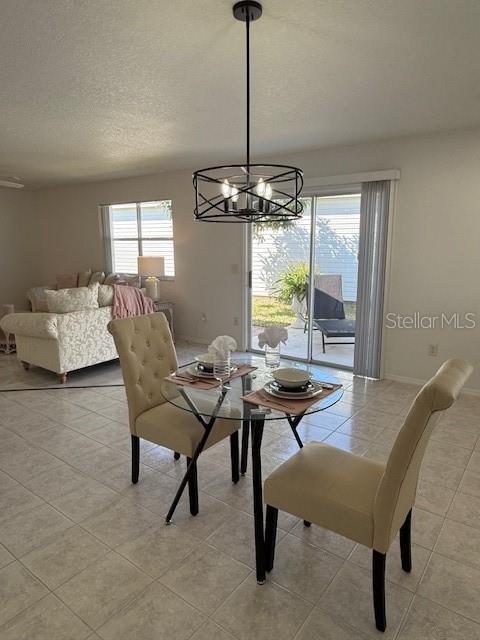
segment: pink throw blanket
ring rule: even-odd
[[[157,312],[156,311],[153,301],[148,297],[137,287],[122,285],[114,285],[113,314],[113,318],[118,319]]]

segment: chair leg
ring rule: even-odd
[[[198,483],[196,463],[195,462],[195,467],[192,475],[188,482],[189,494],[190,508],[190,512],[192,516],[196,516],[199,511],[198,494]],[[187,458],[187,469],[192,459],[187,457]]]
[[[239,480],[239,435],[237,431],[230,435],[230,442],[231,464],[232,482],[236,484]]]
[[[401,559],[402,569],[407,572],[411,572],[412,567],[411,546],[411,521],[412,511],[410,510],[406,518],[404,523],[400,529],[400,543]]]
[[[180,458],[180,453],[178,452],[174,452],[174,460],[179,460]]]
[[[266,571],[270,572],[273,568],[274,562],[276,537],[278,514],[278,509],[277,509],[267,504],[266,513],[265,544],[266,564]]]
[[[247,468],[249,438],[250,424],[249,420],[244,420],[242,430],[242,437],[241,460],[241,464],[240,471],[241,475],[245,475]]]
[[[309,521],[304,520],[304,526],[308,528],[311,526],[311,522]]]
[[[138,483],[139,474],[140,452],[140,437],[133,435],[131,435],[132,453],[132,483],[134,484]]]
[[[384,632],[386,628],[385,595],[385,570],[386,554],[383,554],[373,549],[372,562],[373,592],[374,608],[376,627],[378,630]]]

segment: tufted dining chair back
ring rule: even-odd
[[[455,401],[473,369],[470,364],[460,359],[450,359],[443,364],[432,379],[425,384],[417,395],[412,404],[390,454],[385,471],[377,492],[374,507],[374,533],[373,548],[380,552],[385,553],[405,520],[414,503],[421,463],[430,437],[441,411],[448,409]]]
[[[111,321],[107,327],[113,337],[119,357],[128,401],[130,429],[132,433],[136,435],[135,422],[138,416],[147,410],[166,402],[161,392],[161,382],[164,377],[177,370],[178,364],[175,350],[169,326],[164,314],[160,312]]]

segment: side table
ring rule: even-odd
[[[15,336],[12,334],[7,334],[0,328],[0,353],[10,354],[16,351]],[[9,314],[14,313],[14,304],[4,304],[0,310],[0,319],[4,316]]]
[[[173,340],[174,338],[174,303],[167,301],[162,301],[154,301],[155,308],[157,312],[163,312],[165,315],[169,324]]]
[[[11,334],[5,334],[3,330],[0,329],[0,353],[9,354],[16,352],[15,336]]]

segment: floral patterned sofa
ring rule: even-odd
[[[88,309],[66,313],[14,313],[3,317],[0,323],[3,330],[16,335],[17,356],[27,370],[31,364],[57,373],[61,383],[66,382],[67,372],[114,359],[118,357],[113,339],[107,330],[107,326],[112,317],[112,306],[105,306],[94,309]]]
[[[58,275],[56,284],[30,288],[26,293],[31,309],[30,313],[15,313],[4,316],[0,321],[0,326],[4,331],[15,335],[17,356],[25,368],[35,365],[57,373],[61,383],[66,382],[68,372],[118,358],[113,339],[107,329],[107,325],[112,318],[113,292],[113,284],[123,284],[136,287],[141,287],[141,279],[137,274],[111,273],[106,276],[104,272],[89,269],[83,272]]]

